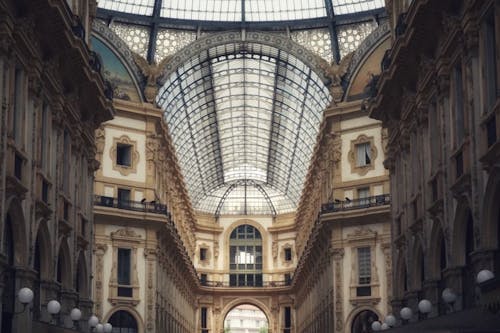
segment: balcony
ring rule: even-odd
[[[292,281],[291,279],[287,280],[277,281],[254,281],[255,283],[236,284],[229,281],[213,281],[202,278],[200,280],[200,284],[205,287],[218,288],[267,288],[282,287],[286,287],[290,286]]]
[[[323,214],[342,211],[346,211],[381,206],[390,204],[390,194],[383,194],[381,195],[373,196],[369,197],[356,199],[352,200],[337,200],[322,205],[321,210],[321,214]]]
[[[149,202],[143,201],[137,201],[125,200],[112,197],[96,195],[94,197],[94,205],[98,206],[122,209],[141,212],[161,214],[169,215],[169,213],[166,205],[158,203],[154,201]]]

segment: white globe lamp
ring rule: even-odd
[[[97,317],[98,316],[93,315],[88,319],[88,323],[89,327],[93,328],[97,326],[99,321]]]
[[[60,312],[61,306],[59,302],[55,300],[50,300],[47,305],[47,309],[48,313],[52,315],[56,315]]]
[[[450,304],[454,303],[456,301],[457,297],[453,290],[449,288],[445,288],[442,293],[442,298],[445,303]]]
[[[375,331],[380,331],[381,329],[381,323],[378,321],[374,321],[371,325],[372,330]]]
[[[479,283],[480,284],[492,279],[495,277],[494,273],[488,270],[481,270],[477,275],[476,279],[477,283]]]
[[[394,315],[390,314],[385,317],[384,324],[385,322],[388,326],[393,327],[396,325],[396,317]]]
[[[418,304],[418,307],[419,311],[423,314],[427,314],[431,312],[432,310],[432,305],[430,301],[426,299],[422,299]]]
[[[71,320],[74,321],[78,321],[80,320],[82,315],[81,310],[80,310],[77,308],[73,308],[70,313]]]
[[[26,288],[21,288],[18,293],[18,298],[21,304],[26,305],[32,302],[34,295],[33,291],[29,288],[25,287]]]
[[[102,326],[104,326],[104,333],[111,333],[113,329],[111,324],[110,323],[106,323]]]
[[[95,327],[95,332],[98,333],[104,333],[104,326],[100,323],[98,323]]]
[[[401,309],[400,314],[400,315],[403,320],[408,320],[412,318],[413,313],[410,307],[405,307]]]
[[[381,328],[381,330],[386,330],[390,328],[390,327],[387,323],[383,322],[385,323],[382,323]]]

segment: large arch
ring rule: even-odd
[[[88,279],[87,265],[87,261],[84,252],[80,251],[77,262],[76,267],[76,278],[75,289],[79,295],[80,298],[91,298],[90,291],[90,287]]]
[[[434,219],[432,224],[430,241],[429,248],[429,254],[427,258],[428,277],[431,279],[438,280],[442,278],[441,274],[443,269],[447,266],[447,253],[446,240],[444,236],[443,228],[439,219]]]
[[[377,318],[374,320],[378,320],[380,321],[383,317],[381,313],[376,309],[372,307],[368,306],[363,306],[355,308],[351,311],[347,318],[345,323],[346,323],[345,327],[350,329],[350,333],[354,333],[359,331],[355,331],[353,326],[357,323],[355,322],[359,317],[365,313],[372,313]],[[369,328],[370,330],[371,328],[371,323]]]
[[[60,243],[58,252],[57,261],[56,275],[56,279],[61,285],[62,289],[73,289],[73,281],[71,253],[69,247],[67,238],[63,238]]]
[[[103,322],[109,322],[109,321],[114,314],[120,311],[122,311],[126,312],[132,316],[135,320],[136,321],[138,330],[137,333],[144,333],[145,331],[144,323],[138,311],[132,307],[131,307],[123,305],[121,306],[116,306],[111,309],[103,318]]]
[[[28,266],[28,251],[27,232],[26,221],[24,217],[24,211],[19,198],[15,197],[11,197],[6,203],[6,207],[8,207],[6,211],[6,220],[10,218],[12,231],[13,248],[14,252],[13,263],[16,266]],[[5,235],[3,235],[4,239],[3,240],[5,243]]]
[[[489,249],[492,248],[500,249],[500,209],[498,204],[500,201],[500,168],[495,168],[493,172],[489,176],[484,195],[483,210],[484,213],[483,218],[483,222],[481,226],[481,247]]]
[[[162,86],[167,80],[168,76],[172,73],[187,60],[201,52],[217,46],[241,42],[242,43],[255,43],[274,47],[294,56],[309,66],[316,74],[322,78],[324,83],[328,84],[328,74],[325,65],[326,61],[301,45],[284,35],[255,31],[249,32],[233,31],[216,33],[201,37],[172,55],[159,78],[158,83]]]
[[[472,246],[474,246],[474,228],[473,226],[474,222],[472,216],[472,212],[470,208],[469,202],[466,197],[462,197],[457,203],[457,207],[456,207],[453,225],[452,250],[451,263],[455,266],[465,266],[467,259],[467,252],[465,247],[466,241],[472,242]]]
[[[263,302],[255,298],[245,297],[240,297],[234,299],[226,304],[222,310],[221,315],[217,324],[216,332],[223,332],[224,326],[224,321],[230,311],[239,305],[243,305],[247,304],[252,305],[260,309],[264,313],[267,318],[269,327],[268,333],[273,333],[274,331],[275,324],[278,318],[274,318],[268,306]]]
[[[411,256],[412,255],[410,275],[412,278],[411,285],[412,289],[422,290],[425,277],[425,257],[422,242],[420,239],[416,239],[413,245]]]

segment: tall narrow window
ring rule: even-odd
[[[371,282],[371,251],[370,247],[361,247],[357,249],[358,259],[358,282],[359,286],[357,289],[357,296],[371,296],[371,290],[370,286]]]
[[[371,164],[371,153],[370,144],[371,143],[367,142],[365,143],[357,144],[356,147],[357,157],[356,161],[356,165],[359,167],[366,166]]]
[[[495,20],[494,11],[488,15],[483,24],[484,36],[484,43],[485,57],[484,76],[486,87],[486,112],[493,110],[493,106],[495,105],[497,96],[497,76],[496,49],[496,39]]]
[[[250,225],[241,225],[234,229],[230,236],[230,286],[263,286],[262,275],[262,238],[260,233],[257,229]]]
[[[429,124],[428,122],[429,130],[429,140],[431,163],[431,172],[434,172],[437,168],[438,163],[439,165],[439,152],[440,146],[439,144],[440,140],[439,136],[438,119],[438,113],[437,115],[438,110],[435,103],[430,106],[429,113]]]
[[[459,62],[454,69],[454,93],[455,115],[455,131],[456,147],[462,143],[464,135],[464,116],[463,93],[463,79],[461,63]]]
[[[202,307],[201,310],[201,333],[207,333],[209,332],[208,327],[208,322],[207,318],[208,318],[207,314],[208,312],[206,307]]]
[[[45,171],[47,168],[47,162],[48,158],[47,156],[48,152],[47,145],[48,139],[47,135],[48,127],[47,129],[48,123],[48,104],[44,103],[42,108],[40,125],[41,133],[40,143],[39,148],[40,146],[40,152],[39,156],[41,168]]]
[[[285,248],[284,251],[285,257],[285,261],[291,261],[292,259],[292,249],[290,248]]]
[[[121,208],[125,208],[125,209],[130,206],[131,191],[129,189],[125,189],[119,188],[118,191],[118,207]]]
[[[132,288],[130,287],[131,283],[131,250],[129,249],[119,248],[117,254],[118,258],[117,259],[117,270],[118,292],[118,296],[128,297],[132,297]]]
[[[24,73],[20,68],[16,68],[15,71],[14,94],[14,99],[13,104],[14,108],[13,113],[13,131],[14,139],[17,144],[21,144],[22,132],[22,123],[24,112],[23,106],[24,102],[24,95],[23,91],[24,85]]]
[[[284,308],[284,328],[283,333],[290,333],[291,331],[291,321],[292,323],[291,314],[291,307],[288,307],[288,306]]]
[[[70,179],[70,146],[71,142],[70,141],[70,136],[67,130],[64,131],[63,144],[63,161],[62,159],[63,167],[63,184],[64,192],[69,195],[69,191],[70,185],[69,187]]]

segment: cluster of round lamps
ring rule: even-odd
[[[111,333],[113,329],[111,323],[99,323],[98,317],[94,315],[91,315],[88,321],[89,328],[94,329],[94,333]],[[33,291],[29,288],[24,287],[20,289],[17,296],[21,304],[25,307],[33,301],[34,295]],[[61,304],[56,300],[52,300],[47,303],[47,311],[50,315],[54,316],[58,315],[61,309]],[[82,314],[81,310],[77,308],[73,308],[70,313],[70,317],[73,322],[77,322],[81,320]]]
[[[388,329],[397,325],[397,321],[396,317],[392,314],[390,314],[385,317],[383,322],[378,321],[374,321],[371,326],[373,331],[379,331]],[[452,306],[455,302],[458,296],[449,288],[445,288],[442,292],[441,296],[444,302]],[[430,301],[426,299],[422,299],[418,304],[418,308],[419,312],[425,315],[429,314],[432,310],[432,305]],[[476,280],[477,283],[481,284],[489,280],[494,278],[494,274],[488,270],[483,270],[478,273]],[[400,311],[400,316],[403,321],[407,321],[411,319],[413,315],[412,309],[408,307],[403,307]]]

